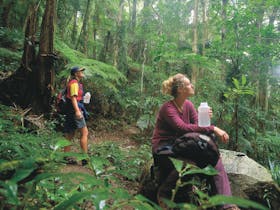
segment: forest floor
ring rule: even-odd
[[[137,128],[135,128],[131,127],[131,128],[124,130],[111,130],[110,132],[103,130],[95,131],[89,130],[89,134],[88,143],[89,148],[94,148],[94,145],[99,144],[105,141],[115,141],[123,148],[132,148],[137,147],[137,143],[131,138],[134,133],[138,132]],[[78,172],[85,173],[93,175],[93,171],[89,168],[87,166],[83,166],[79,163],[74,165],[72,164],[67,164],[63,167],[61,171],[64,173],[74,172]],[[122,187],[128,191],[131,195],[133,195],[137,194],[139,186],[139,183],[135,181],[132,181],[118,177],[121,181]],[[79,143],[79,139],[75,137],[73,146],[71,151],[80,151]]]

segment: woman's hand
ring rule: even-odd
[[[219,137],[222,142],[227,143],[228,143],[229,139],[229,135],[223,130],[217,127],[214,127],[214,133],[217,134],[215,135]]]
[[[83,116],[81,111],[79,110],[75,112],[75,115],[76,119],[81,119]]]

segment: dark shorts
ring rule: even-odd
[[[83,117],[79,119],[76,118],[74,114],[72,115],[66,115],[64,126],[64,132],[67,133],[71,133],[75,131],[76,129],[80,129],[81,128],[86,127],[86,122],[84,117]]]

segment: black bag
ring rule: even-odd
[[[210,164],[210,165],[215,166],[217,163],[220,155],[219,152],[218,148],[212,137],[202,134],[193,132],[191,133],[187,133],[180,137],[176,139],[175,140],[172,146],[172,152],[174,153],[175,157],[181,158],[188,159],[196,163],[199,167],[203,168]]]

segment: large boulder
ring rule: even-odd
[[[232,192],[234,196],[245,198],[250,200],[255,201],[276,210],[280,210],[280,190],[278,186],[274,182],[270,173],[266,168],[259,164],[255,161],[247,156],[243,153],[232,151],[220,149],[221,154],[223,163],[226,171],[228,175],[231,185]]]

